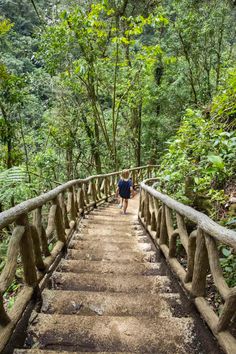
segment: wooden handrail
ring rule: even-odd
[[[32,198],[17,205],[7,210],[0,213],[0,229],[13,222],[19,216],[23,214],[31,211],[42,206],[46,203],[57,197],[61,193],[74,186],[81,184],[86,184],[93,180],[119,175],[123,171],[119,171],[111,173],[91,176],[85,179],[72,180],[55,188],[52,190],[37,197]],[[151,169],[160,167],[157,165],[146,165],[148,166],[143,166],[129,169],[130,172],[135,171],[139,171],[145,169]]]
[[[141,188],[139,218],[144,226],[152,237],[153,241],[162,251],[169,264],[181,281],[183,285],[193,298],[198,309],[225,351],[230,354],[235,354],[236,340],[227,329],[236,311],[236,287],[230,289],[223,275],[220,263],[220,256],[218,252],[218,243],[224,244],[229,246],[236,250],[236,232],[221,226],[202,213],[177,201],[149,186],[149,184],[157,186],[158,183],[153,184],[156,179],[147,179],[140,184]],[[218,317],[206,299],[207,275],[210,271],[215,286],[225,302],[221,313]],[[187,265],[183,266],[178,259],[177,248],[176,246],[178,237],[186,254]],[[191,220],[191,229],[188,235],[187,226]]]
[[[142,189],[146,191],[152,196],[157,199],[161,201],[170,208],[174,210],[183,216],[187,217],[190,220],[199,226],[203,230],[207,233],[221,242],[226,244],[232,247],[236,250],[236,232],[223,227],[215,222],[206,215],[192,208],[177,201],[166,195],[161,193],[149,186],[143,181],[140,185]]]
[[[12,230],[8,247],[6,264],[0,276],[0,353],[6,344],[16,324],[20,318],[32,295],[38,288],[41,281],[45,276],[63,249],[67,245],[74,230],[78,222],[83,215],[93,209],[99,203],[106,201],[115,194],[119,177],[121,171],[111,173],[93,176],[83,179],[73,180],[59,186],[48,192],[36,197],[23,202],[10,209],[0,213],[0,231],[8,225],[8,232]],[[16,298],[16,302],[11,311],[6,311],[3,301],[3,296],[7,289],[11,284],[15,276],[19,255],[21,258],[21,265],[23,269],[24,279],[23,289]],[[149,165],[129,169],[133,179],[134,184],[138,184],[145,178],[149,178],[153,172],[160,167],[156,165]],[[54,246],[50,253],[49,249],[49,244],[50,240],[54,240]]]

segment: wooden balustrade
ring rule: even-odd
[[[38,291],[42,280],[52,267],[53,264],[67,244],[80,218],[101,203],[114,196],[121,171],[112,173],[88,177],[89,178],[70,181],[48,192],[37,197],[24,202],[4,212],[0,213],[0,231],[6,227],[13,230],[9,242],[5,266],[0,276],[0,351],[4,348],[15,326],[35,291]],[[4,304],[4,296],[15,277],[17,266],[23,269],[24,278],[21,290],[17,296],[15,303],[11,311],[6,311]],[[129,169],[135,186],[142,180],[140,179],[150,177],[151,173],[156,170],[158,166],[152,165]],[[46,226],[43,216],[46,210]],[[48,247],[51,241],[52,249]]]
[[[162,251],[169,264],[179,278],[185,288],[193,299],[199,311],[226,352],[230,354],[236,353],[236,340],[230,332],[229,328],[236,311],[236,287],[229,288],[224,278],[220,263],[220,256],[218,250],[219,243],[227,245],[236,251],[236,232],[225,228],[216,223],[204,214],[197,211],[192,208],[182,204],[152,188],[149,183],[153,184],[155,179],[151,179],[141,183],[139,218],[151,236],[154,242]],[[219,316],[213,309],[206,296],[207,286],[207,279],[211,273],[214,285],[224,301],[223,309]],[[177,242],[182,245],[182,251],[185,255],[185,262],[177,255]]]

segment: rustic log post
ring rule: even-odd
[[[48,218],[48,222],[46,230],[46,235],[49,242],[51,242],[51,238],[55,229],[55,219],[56,211],[57,207],[56,204],[52,203],[52,204],[49,211]]]
[[[98,177],[96,180],[96,186],[97,194],[99,201],[102,199],[101,191],[100,184],[100,180]]]
[[[231,291],[226,299],[223,309],[223,310],[220,316],[217,328],[217,332],[223,331],[227,329],[228,325],[229,325],[232,318],[236,311],[236,287],[233,288],[229,290]]]
[[[197,234],[196,245],[196,249],[194,261],[194,268],[193,272],[192,289],[191,289],[193,297],[205,296],[206,284],[206,276],[208,272],[209,268],[208,255],[206,247],[205,242],[204,232],[199,228],[198,227]]]
[[[149,203],[149,196],[147,192],[145,192],[144,207],[145,208],[144,215],[144,220],[147,226],[149,226],[151,222],[151,217]]]
[[[156,231],[157,229],[157,225],[155,212],[153,211],[151,215],[151,229],[152,231]]]
[[[109,176],[107,178],[107,185],[108,197],[110,197],[112,193],[111,190],[111,180]]]
[[[224,277],[222,269],[220,265],[219,256],[219,254],[216,240],[215,240],[210,236],[206,234],[205,235],[205,241],[208,254],[209,264],[212,276],[215,284],[218,289],[219,292],[223,298],[224,299],[228,298],[229,292],[229,288]]]
[[[79,211],[77,199],[76,195],[77,197],[76,186],[71,187],[73,188],[74,202],[74,206],[76,214],[76,218],[77,217],[78,209]]]
[[[162,206],[160,206],[157,212],[157,227],[156,234],[156,238],[159,238],[160,236],[161,222],[162,210]]]
[[[42,223],[42,207],[39,207],[33,211],[33,224],[36,228],[41,242],[41,245],[44,256],[46,257],[50,256],[50,252],[48,247],[48,243],[46,233]]]
[[[0,326],[5,327],[9,322],[10,324],[11,320],[5,310],[3,303],[3,296],[1,292],[0,294]]]
[[[84,196],[84,192],[82,188],[80,186],[77,193],[78,203],[79,212],[82,216],[84,213],[85,205]]]
[[[33,244],[31,236],[31,231],[29,223],[27,214],[23,214],[15,220],[17,225],[21,225],[25,227],[25,230],[20,241],[20,250],[23,267],[25,283],[29,286],[36,287],[37,283],[37,277],[33,252]]]
[[[133,187],[135,187],[135,170],[133,170],[132,169],[131,174],[132,179]]]
[[[166,223],[167,231],[169,239],[170,241],[171,235],[172,235],[174,231],[172,215],[172,209],[171,209],[167,206],[165,204],[164,209],[165,207],[165,213]]]
[[[58,200],[57,196],[54,200],[53,198],[53,203],[56,207],[55,220],[55,227],[57,235],[58,240],[64,242],[62,243],[66,243],[65,230],[64,226],[63,225],[63,220],[62,211],[58,201]]]
[[[149,164],[147,167],[147,178],[151,178],[151,167]]]
[[[105,194],[105,180],[103,177],[100,188],[100,194],[101,192],[103,197]]]
[[[182,245],[186,252],[187,254],[188,252],[188,243],[189,239],[187,230],[185,222],[184,217],[178,213],[176,213],[176,217],[178,229],[181,242]]]
[[[14,229],[9,241],[7,252],[6,261],[5,265],[0,275],[0,293],[4,294],[6,290],[11,284],[15,276],[16,271],[17,267],[17,259],[19,252],[19,247],[20,241],[23,235],[25,230],[25,226],[21,226],[17,225]]]
[[[59,202],[62,212],[63,217],[63,221],[65,229],[69,229],[70,228],[69,224],[69,220],[68,219],[66,206],[64,198],[64,193],[60,193],[58,197]]]
[[[118,174],[114,176],[114,192],[115,194],[118,186],[119,174]]]
[[[176,245],[177,237],[179,236],[179,232],[177,228],[176,230],[173,231],[169,238],[169,257],[171,258],[176,257]]]
[[[113,174],[111,177],[111,194],[115,193],[116,188],[115,183],[115,177]]]
[[[143,171],[144,170],[140,169],[139,174],[139,180],[142,181],[143,181],[144,177],[143,179]]]
[[[168,235],[166,222],[165,211],[165,206],[163,203],[161,217],[160,234],[160,245],[164,244],[168,244]]]
[[[88,183],[87,195],[88,197],[88,204],[90,204],[90,199],[92,198],[90,198],[92,194],[92,184],[91,179]]]
[[[138,213],[141,214],[141,218],[142,216],[142,209],[143,197],[143,193],[144,193],[142,189],[140,191],[139,204],[139,208]]]
[[[196,248],[196,244],[197,230],[193,230],[195,231],[192,231],[189,237],[188,247],[187,272],[185,277],[184,282],[187,283],[192,281],[194,267],[194,263]]]
[[[89,205],[88,191],[88,187],[87,184],[83,183],[82,188],[83,188],[83,192],[85,204],[86,206]]]
[[[105,200],[107,203],[108,199],[108,181],[106,177],[104,179],[104,188]]]
[[[70,187],[68,190],[68,204],[67,211],[69,212],[70,216],[70,221],[75,221],[76,219],[77,214],[76,211],[75,204],[74,191],[73,187]]]
[[[45,269],[45,267],[41,253],[40,243],[40,239],[36,228],[34,225],[30,225],[31,236],[32,238],[34,250],[35,262],[36,266],[39,271],[44,271]]]
[[[97,195],[96,186],[93,180],[91,180],[91,192],[92,200],[94,203],[94,207],[96,207],[97,199]]]

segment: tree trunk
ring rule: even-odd
[[[97,173],[100,174],[101,174],[102,170],[101,165],[100,153],[99,148],[100,141],[99,132],[99,128],[96,120],[95,118],[94,125],[95,137],[96,141],[96,145],[93,144],[93,151],[94,157],[96,168]]]
[[[72,147],[68,147],[70,148],[67,148],[66,153],[66,158],[67,174],[67,180],[69,180],[73,179],[73,151]]]
[[[84,124],[86,133],[89,139],[91,150],[92,156],[94,160],[96,168],[96,172],[99,174],[103,173],[102,172],[101,161],[99,147],[99,128],[95,119],[94,126],[94,134],[90,127],[87,119],[85,115],[83,113],[82,116],[82,120]],[[96,135],[96,141],[95,139],[95,134]]]

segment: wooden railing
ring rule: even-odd
[[[141,183],[141,188],[139,218],[151,236],[155,244],[159,246],[169,264],[181,281],[185,288],[193,298],[198,309],[222,347],[226,352],[231,354],[236,353],[236,341],[229,329],[231,321],[236,311],[236,287],[229,288],[224,278],[220,263],[220,257],[218,251],[218,243],[227,245],[236,250],[236,232],[225,228],[217,224],[204,214],[197,211],[192,208],[182,204],[159,192],[149,185],[154,183],[154,178]],[[207,277],[210,272],[215,287],[223,299],[224,305],[219,317],[208,302],[206,297]],[[177,255],[177,244],[180,241],[185,254],[186,266]]]
[[[0,351],[3,349],[9,339],[14,328],[33,295],[41,288],[46,275],[52,268],[56,261],[60,256],[62,251],[66,246],[80,218],[99,204],[107,200],[114,195],[117,187],[117,182],[120,176],[120,172],[94,176],[85,179],[73,180],[68,182],[44,194],[32,199],[26,201],[6,211],[0,213],[0,232],[5,232],[9,233],[9,241],[5,266],[0,276]],[[11,311],[7,311],[4,305],[4,295],[15,278],[17,267],[23,271],[24,279],[21,290],[17,296],[13,307]],[[130,169],[130,173],[134,185],[138,184],[145,178],[151,177],[152,173],[158,167],[153,165],[146,166]]]

